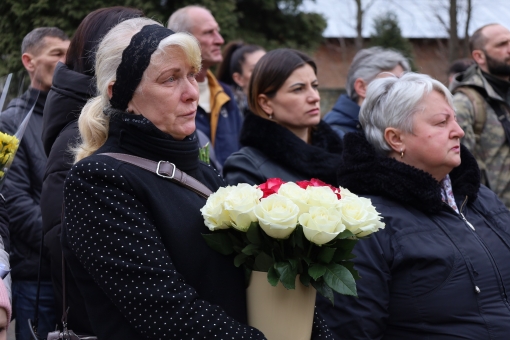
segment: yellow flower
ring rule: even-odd
[[[2,164],[7,164],[11,159],[13,155],[12,153],[7,153],[3,155],[2,156]]]
[[[10,161],[11,161],[13,156],[17,149],[19,144],[19,140],[15,136],[0,132],[0,144],[1,142],[0,151],[0,166],[4,166]],[[3,172],[2,175],[3,177]]]
[[[13,143],[18,144],[19,141],[18,140],[14,135],[10,135],[2,132],[0,132],[0,140],[2,143],[6,143],[8,144]]]

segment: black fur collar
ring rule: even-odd
[[[249,113],[245,118],[241,132],[240,141],[243,146],[248,146],[253,147],[263,152],[266,156],[287,168],[294,169],[300,173],[310,178],[317,178],[329,184],[336,185],[336,172],[341,161],[342,142],[335,132],[330,128],[328,124],[322,121],[313,128],[311,138],[312,144],[307,144],[296,136],[290,131],[284,127],[274,122],[264,119],[253,114]]]
[[[379,156],[365,138],[363,133],[348,133],[344,138],[343,162],[338,174],[339,185],[347,188],[357,194],[382,196],[404,204],[408,204],[422,211],[430,213],[438,212],[442,207],[442,202],[439,183],[428,173],[398,161],[392,158]],[[450,172],[454,195],[468,196],[470,203],[476,199],[480,184],[480,172],[475,159],[465,147],[461,144],[461,164]]]

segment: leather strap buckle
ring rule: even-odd
[[[156,174],[161,177],[170,179],[191,190],[201,196],[207,199],[213,192],[206,186],[196,179],[175,167],[175,164],[167,161],[160,161],[158,162],[132,155],[119,153],[101,153],[101,155],[112,157],[120,161],[134,165]],[[172,170],[168,169],[168,171],[162,168],[166,166],[166,163],[173,167]],[[166,175],[170,173],[172,175]],[[175,176],[177,173],[177,179]]]
[[[172,163],[167,161],[159,161],[157,165],[156,172],[157,175],[164,178],[173,179],[175,175],[176,170],[176,166]],[[167,163],[171,165],[172,167],[172,173],[170,176],[160,171],[162,163]]]

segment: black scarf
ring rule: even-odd
[[[481,71],[484,77],[495,91],[505,102],[510,103],[510,82],[496,77],[490,74],[483,71]]]
[[[287,168],[293,169],[309,178],[317,178],[329,184],[336,185],[336,172],[341,163],[342,142],[335,132],[330,128],[328,124],[322,121],[316,126],[312,128],[311,139],[311,144],[307,144],[288,129],[274,122],[249,113],[245,118],[241,132],[240,141],[243,146],[248,146],[253,147],[261,151],[270,159]]]
[[[131,154],[157,161],[164,160],[172,162],[181,170],[192,174],[198,167],[198,159],[199,147],[197,138],[195,132],[182,140],[176,140],[170,135],[159,130],[155,125],[142,115],[137,115],[110,108],[104,111],[110,116],[109,135],[109,139],[115,140],[119,145]]]
[[[430,213],[435,213],[442,209],[441,184],[426,172],[391,158],[378,155],[362,133],[348,133],[344,138],[344,148],[342,164],[338,173],[339,185],[348,189],[357,194],[382,196],[404,204],[408,204],[422,211]],[[480,172],[475,159],[467,149],[461,143],[461,164],[449,173],[452,184],[454,195],[468,196],[470,202],[475,200],[480,186]]]

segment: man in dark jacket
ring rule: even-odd
[[[399,52],[389,49],[384,49],[380,47],[372,47],[360,50],[355,56],[348,72],[346,89],[347,93],[341,95],[330,112],[325,115],[324,119],[342,139],[346,132],[353,132],[361,130],[361,126],[358,120],[360,107],[364,100],[367,87],[371,81],[385,75],[381,72],[387,72],[399,76],[405,72],[410,71],[410,66],[408,60]]]
[[[25,36],[22,43],[22,62],[29,74],[31,82],[29,88],[22,96],[11,101],[2,115],[2,130],[12,134],[16,133],[20,119],[34,106],[33,111],[11,167],[7,176],[3,192],[10,221],[11,253],[13,308],[13,318],[17,318],[16,327],[16,336],[18,340],[31,339],[27,319],[34,319],[42,229],[41,210],[39,204],[46,159],[41,140],[42,115],[47,93],[51,86],[54,68],[58,61],[64,61],[70,41],[63,31],[54,27],[42,27],[35,29]],[[41,287],[39,299],[39,334],[45,338],[48,331],[53,330],[55,325],[53,290],[49,275],[48,263],[43,258],[41,270]]]
[[[240,149],[239,138],[242,123],[240,114],[232,92],[227,84],[218,81],[209,68],[220,63],[223,59],[221,52],[221,47],[224,41],[219,31],[219,25],[209,10],[203,7],[194,5],[182,8],[173,13],[169,19],[168,28],[178,32],[187,31],[196,37],[200,44],[202,55],[202,69],[196,76],[200,93],[196,121],[197,129],[203,132],[210,140],[214,148],[218,162],[222,166],[229,155]]]

